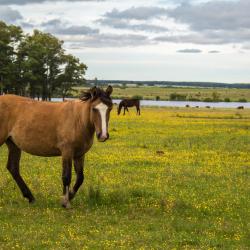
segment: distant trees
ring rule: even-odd
[[[169,97],[170,100],[173,101],[185,101],[187,96],[183,94],[173,93],[171,93]]]
[[[84,75],[87,68],[86,64],[81,63],[79,59],[70,54],[66,54],[62,46],[63,42],[50,34],[35,30],[32,35],[24,34],[21,28],[16,26],[6,24],[0,21],[0,93],[12,93],[22,95],[28,95],[33,98],[41,98],[44,100],[50,100],[55,93],[59,94],[64,97],[71,91],[73,86],[83,84],[85,83]]]

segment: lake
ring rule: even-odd
[[[141,106],[149,106],[168,107],[184,107],[187,105],[189,105],[191,107],[197,107],[195,106],[204,107],[209,106],[212,108],[236,108],[240,106],[244,106],[244,108],[250,108],[250,102],[243,103],[235,102],[204,102],[184,101],[165,101],[147,100],[141,100]],[[63,101],[62,100],[62,98],[52,98],[52,101],[59,102]],[[114,99],[113,102],[118,105],[121,100],[118,99]],[[68,100],[74,100],[71,98],[65,98]]]

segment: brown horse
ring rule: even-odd
[[[140,115],[140,101],[137,99],[124,99],[119,103],[118,110],[118,115],[120,115],[122,107],[124,108],[124,111],[123,115],[125,115],[125,114],[126,109],[128,113],[129,112],[128,107],[132,107],[135,106],[137,111],[137,114]]]
[[[96,134],[98,141],[103,142],[109,138],[108,129],[109,116],[112,108],[112,101],[110,97],[113,88],[110,85],[105,91],[99,88],[94,87],[88,91],[84,92],[80,100],[59,103],[39,102],[28,98],[11,95],[0,96],[0,146],[6,142],[9,151],[7,167],[22,192],[23,196],[31,202],[35,200],[30,190],[21,176],[19,170],[19,163],[22,150],[33,155],[49,157],[50,156],[62,156],[62,170],[63,196],[62,205],[68,209],[70,206],[70,201],[75,195],[84,180],[84,156],[89,150],[93,144],[94,132]],[[70,190],[72,163],[72,159],[74,162],[74,168],[77,176],[75,186]]]

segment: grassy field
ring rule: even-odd
[[[30,205],[23,199],[16,185],[5,167],[7,155],[6,147],[0,148],[0,249],[250,249],[249,239],[250,219],[249,209],[250,205],[250,153],[250,110],[196,109],[161,108],[143,108],[140,118],[131,110],[129,115],[117,117],[116,112],[112,114],[110,126],[110,140],[104,144],[96,142],[87,156],[85,172],[85,183],[72,203],[73,209],[65,210],[59,204],[61,193],[61,165],[60,158],[42,158],[23,154],[21,163],[23,175],[37,199],[36,204]]]
[[[231,101],[237,101],[240,99],[245,99],[250,103],[250,89],[237,89],[215,88],[217,89],[211,88],[178,88],[148,87],[129,87],[124,89],[115,87],[114,89],[113,96],[118,99],[126,97],[141,96],[145,99],[155,100],[158,95],[161,100],[170,100],[170,94],[177,93],[177,94],[186,95],[187,99],[192,98],[203,100],[207,98],[212,98],[213,93],[216,92],[218,95],[219,99],[223,100],[226,98],[230,98]],[[74,94],[79,96],[79,92],[85,88],[75,88],[78,90]]]

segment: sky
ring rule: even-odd
[[[159,81],[200,81],[236,83],[250,83],[250,0],[128,0],[124,1],[116,0],[0,0],[0,19],[10,24],[20,25],[29,34],[35,29],[51,33],[64,41],[64,47],[66,51],[80,58],[88,67],[86,79],[126,80]]]

